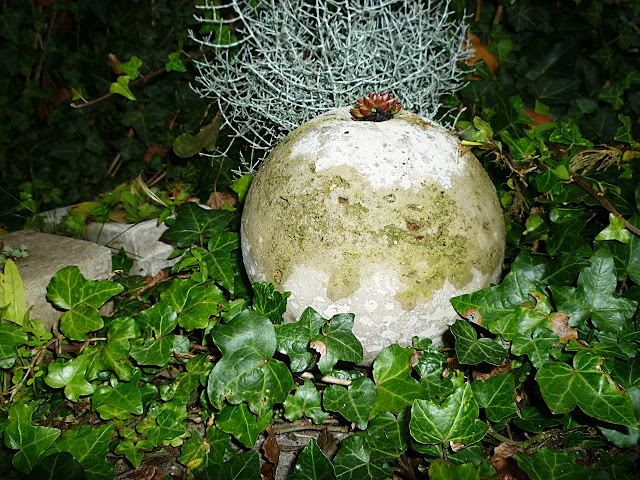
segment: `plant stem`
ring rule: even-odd
[[[571,173],[570,177],[574,182],[598,201],[608,211],[616,217],[622,218],[622,216],[604,196],[603,192],[598,192],[585,181],[574,173]],[[625,219],[625,228],[635,234],[636,236],[640,236],[640,229],[632,225]]]

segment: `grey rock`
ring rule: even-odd
[[[28,257],[16,259],[16,264],[24,285],[27,307],[33,305],[29,318],[41,319],[49,331],[56,325],[62,313],[51,305],[46,298],[48,284],[55,273],[66,266],[77,265],[82,273],[88,280],[107,279],[111,272],[111,252],[109,248],[86,241],[44,233],[34,230],[21,230],[0,237],[0,241],[17,248],[22,245],[27,246]],[[103,310],[103,314],[108,313]]]

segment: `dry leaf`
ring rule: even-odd
[[[412,368],[418,364],[419,360],[423,354],[423,352],[414,349],[410,358],[410,365]]]
[[[531,480],[527,473],[520,469],[517,464],[517,452],[522,450],[519,446],[505,443],[502,443],[494,448],[494,454],[490,460],[490,462],[498,472],[493,477],[503,480]]]
[[[484,60],[491,74],[494,75],[496,70],[499,65],[497,60],[493,54],[487,49],[487,45],[483,45],[478,37],[473,34],[469,34],[468,37],[469,45],[474,51],[473,56],[466,61],[468,65],[472,66],[479,60]],[[472,79],[480,79],[477,77],[472,77]]]
[[[144,162],[147,163],[152,159],[153,155],[159,154],[163,159],[168,151],[168,150],[161,145],[155,142],[152,142],[149,147],[145,151],[144,158]]]
[[[263,444],[262,448],[266,458],[275,465],[277,466],[279,460],[280,452],[280,448],[275,435],[272,424],[270,424],[266,430],[268,436]]]
[[[327,344],[319,340],[315,340],[317,341],[310,342],[309,346],[320,354],[321,359],[325,356],[326,356],[327,350]]]
[[[115,74],[119,75],[123,75],[124,73],[123,71],[119,69],[119,64],[121,63],[117,58],[115,54],[109,53],[107,58],[107,62],[110,67],[111,67]]]
[[[156,475],[158,471],[158,467],[154,465],[146,465],[137,469],[130,475],[129,480],[152,480]]]
[[[534,122],[533,125],[526,125],[530,128],[538,126],[544,124],[553,123],[553,119],[549,115],[545,115],[539,114],[532,110],[528,109],[521,110]]]
[[[551,329],[559,336],[561,340],[572,340],[570,339],[578,340],[578,333],[576,330],[569,326],[568,322],[570,317],[563,313],[556,313],[550,320]]]
[[[237,205],[237,199],[232,195],[228,193],[214,191],[209,197],[205,204],[211,208],[216,210],[220,209],[225,203],[233,207]]]
[[[509,361],[505,358],[502,363],[498,366],[493,367],[488,371],[483,371],[473,370],[472,375],[474,380],[485,380],[491,377],[499,375],[503,373],[510,372],[512,367]]]
[[[332,461],[337,452],[339,447],[339,443],[336,437],[330,433],[326,427],[324,427],[317,439],[317,443],[319,447],[328,459]]]

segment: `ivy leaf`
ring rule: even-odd
[[[616,281],[613,258],[608,248],[602,247],[590,258],[590,266],[582,270],[578,278],[578,287],[554,286],[550,287],[557,310],[570,316],[570,326],[583,325],[589,317],[598,330],[615,333],[623,329],[624,323],[632,317],[636,310],[638,302],[628,299],[614,296]]]
[[[466,383],[456,390],[439,405],[430,400],[416,400],[411,409],[411,418],[409,426],[411,434],[416,441],[425,444],[439,444],[460,443],[469,445],[482,439],[488,430],[488,426],[482,421],[477,419],[479,415],[478,405],[474,399],[470,385]]]
[[[370,419],[367,431],[368,442],[371,452],[371,459],[376,460],[392,461],[404,453],[408,447],[409,435],[408,423],[405,415],[401,413],[398,418],[389,412],[382,412]]]
[[[322,328],[322,332],[314,337],[309,345],[320,353],[320,360],[316,363],[322,373],[327,374],[332,371],[338,360],[356,363],[362,361],[363,355],[363,350],[362,345],[352,332],[354,321],[354,315],[349,313],[344,314],[335,314]]]
[[[552,412],[561,414],[570,412],[577,405],[588,415],[610,423],[622,425],[632,425],[636,423],[633,406],[628,393],[614,382],[602,368],[602,357],[586,352],[578,352],[573,359],[574,368],[562,362],[553,362],[543,365],[538,371],[535,378],[540,387],[542,396]]]
[[[26,305],[26,300],[24,286],[17,267],[12,259],[8,258],[4,265],[4,273],[0,272],[0,306],[5,309],[0,311],[0,321],[6,319],[18,325],[22,326],[25,315]]]
[[[290,477],[290,480],[336,480],[335,469],[332,464],[322,451],[315,440],[311,439],[300,453],[297,459],[295,467],[295,473]]]
[[[126,440],[119,443],[113,453],[124,455],[137,470],[144,458],[144,451],[148,451],[153,450],[154,446],[153,443],[146,439],[135,442],[131,440]]]
[[[155,421],[155,425],[152,426],[147,433],[147,439],[151,441],[154,446],[159,446],[163,441],[181,436],[187,431],[184,421],[187,417],[186,408],[186,404],[171,401],[159,404],[155,403],[149,410],[147,418]]]
[[[82,467],[69,452],[57,452],[42,459],[33,469],[29,477],[30,479],[45,480],[84,480],[87,478]]]
[[[86,280],[77,266],[68,266],[58,271],[52,278],[48,286],[47,298],[58,307],[62,309],[67,310],[79,305],[87,305],[99,308],[113,296],[121,292],[125,288],[117,283],[106,280],[96,280],[94,281]]]
[[[511,352],[516,355],[527,355],[534,367],[539,368],[544,364],[550,362],[549,349],[558,343],[560,339],[557,334],[550,330],[545,328],[540,328],[534,331],[532,335],[526,335],[518,334],[513,337],[512,341]]]
[[[272,411],[259,418],[251,412],[245,403],[233,406],[224,404],[218,414],[216,414],[216,425],[223,431],[232,435],[247,448],[253,448],[257,441],[258,434],[267,428],[272,418]]]
[[[515,391],[515,381],[512,373],[502,373],[502,374],[490,377],[485,380],[477,380],[471,383],[473,395],[480,408],[485,408],[485,413],[488,419],[493,422],[497,422],[516,413],[517,409],[514,401]]]
[[[295,385],[289,369],[281,362],[270,357],[275,353],[276,339],[274,326],[268,318],[254,311],[245,310],[232,319],[229,323],[216,326],[211,332],[214,341],[223,354],[222,358],[214,367],[209,376],[207,386],[207,394],[213,405],[219,408],[225,398],[233,405],[246,401],[252,411],[262,416],[270,412],[274,404],[283,402]]]
[[[139,332],[132,317],[118,317],[111,322],[107,338],[107,343],[101,347],[95,348],[89,348],[84,351],[84,355],[89,356],[90,360],[87,369],[86,379],[92,380],[96,378],[101,372],[109,370],[115,373],[121,381],[131,381],[131,365],[128,359],[131,346],[130,339],[138,337]]]
[[[162,292],[161,297],[162,302],[173,309],[178,315],[178,324],[186,330],[193,330],[197,328],[206,328],[209,324],[209,317],[217,314],[223,309],[227,307],[228,303],[220,289],[213,282],[203,283],[197,283],[191,279],[174,279],[169,288]]]
[[[283,322],[283,315],[287,308],[287,299],[291,294],[291,292],[280,292],[275,289],[275,285],[261,282],[255,282],[252,287],[254,293],[253,304],[254,309],[260,313],[267,316],[274,325],[281,325]]]
[[[29,473],[40,460],[46,451],[58,437],[61,433],[59,429],[41,426],[33,426],[31,419],[23,418],[18,418],[9,423],[4,431],[4,441],[6,446],[14,450],[19,450],[13,457],[12,462],[13,466],[19,471],[25,473]]]
[[[348,389],[338,385],[332,385],[325,390],[323,394],[323,404],[325,409],[331,411],[338,412],[349,421],[355,423],[360,430],[365,430],[369,419],[369,415],[377,397],[377,392],[375,384],[370,380],[365,377],[359,377],[349,384]]]
[[[328,414],[322,410],[320,393],[316,388],[312,380],[306,379],[304,384],[296,389],[295,395],[290,394],[283,404],[285,409],[285,418],[290,421],[294,421],[304,416],[312,419],[315,424],[321,424]]]
[[[636,142],[633,136],[631,128],[631,121],[630,117],[620,114],[619,113],[618,118],[622,123],[622,126],[619,127],[614,137],[615,140],[627,143],[630,143],[631,149],[635,149],[636,145]]]
[[[398,413],[413,403],[416,398],[426,398],[426,392],[420,383],[411,377],[412,367],[411,362],[414,350],[410,348],[403,348],[395,343],[382,350],[375,359],[373,367],[373,377],[378,390],[378,397],[370,415],[375,415],[380,412],[387,411],[393,413]]]
[[[610,213],[609,216],[609,225],[599,233],[595,238],[595,240],[614,240],[624,244],[628,243],[630,239],[630,232],[625,227],[626,223],[624,218],[616,216]]]
[[[234,270],[231,261],[231,251],[239,247],[239,235],[234,232],[214,232],[208,242],[208,251],[202,258],[202,263],[207,267],[208,275],[231,293],[234,294]]]
[[[517,306],[530,300],[530,292],[538,290],[537,282],[543,279],[548,269],[546,260],[531,256],[523,251],[512,263],[511,270],[505,277],[500,285],[488,287],[472,293],[451,298],[450,301],[455,310],[463,317],[485,328],[494,333],[498,333],[496,329],[496,323],[513,312]]]
[[[186,353],[189,349],[189,341],[184,337],[171,334],[177,325],[177,314],[172,308],[163,303],[157,303],[150,308],[139,313],[135,318],[136,323],[140,326],[144,333],[144,337],[137,340],[131,350],[130,355],[141,365],[150,365],[162,367],[167,364],[172,353],[176,351]]]
[[[136,98],[131,91],[128,85],[130,80],[130,77],[126,75],[122,75],[117,78],[117,82],[114,82],[110,84],[109,92],[113,94],[117,94],[121,95],[130,100],[136,101]]]
[[[24,331],[20,326],[10,323],[0,323],[0,368],[6,369],[11,367],[14,365],[17,358],[17,347],[26,343],[28,339]]]
[[[182,158],[189,158],[199,153],[204,149],[210,151],[214,150],[218,137],[222,118],[219,111],[210,124],[203,127],[195,136],[188,133],[183,133],[177,137],[173,144],[173,150],[176,155]]]
[[[206,471],[212,465],[218,465],[223,463],[224,461],[235,457],[236,453],[231,444],[231,438],[229,434],[212,425],[207,430],[204,441],[206,442],[205,449],[208,445],[208,450],[205,455],[201,464],[198,468],[196,474],[200,471]]]
[[[191,430],[191,436],[187,442],[183,445],[180,451],[180,454],[177,459],[178,462],[186,466],[188,469],[193,470],[201,466],[205,458],[209,447],[209,446],[196,430]]]
[[[291,371],[296,372],[304,370],[312,360],[313,355],[309,348],[309,343],[317,336],[320,329],[326,322],[327,320],[309,306],[304,311],[298,321],[294,323],[290,323],[277,327],[276,331],[277,341],[277,349],[282,353],[289,356],[291,363]]]
[[[256,451],[251,452],[235,456],[230,460],[219,465],[210,465],[204,470],[199,470],[195,475],[197,480],[261,480],[262,478],[260,471],[260,454]]]
[[[500,339],[494,340],[487,338],[478,339],[475,329],[467,322],[463,320],[457,320],[450,328],[456,340],[455,344],[456,354],[460,363],[470,365],[477,365],[484,362],[494,365],[500,365],[508,352],[499,343]]]
[[[628,275],[633,282],[640,285],[640,238],[633,234],[627,244],[613,242],[610,247],[617,271],[617,279],[623,281]],[[640,219],[636,214],[630,219],[630,223],[635,226],[640,225]]]
[[[72,340],[84,340],[88,332],[94,331],[103,327],[104,323],[97,308],[85,305],[78,305],[68,311],[63,313],[60,319],[60,330],[66,337]]]
[[[161,240],[167,240],[176,243],[178,247],[182,248],[190,246],[193,244],[203,245],[206,239],[211,237],[216,232],[224,231],[234,213],[224,210],[208,210],[194,203],[186,203],[180,206],[177,217],[171,226],[162,235]]]
[[[453,465],[442,459],[436,459],[431,462],[429,469],[429,480],[481,480],[481,478],[476,470],[475,466],[471,463],[467,463],[460,465]]]
[[[84,340],[87,332],[99,329],[104,325],[99,313],[98,309],[112,297],[123,291],[124,287],[118,283],[102,280],[88,281],[82,274],[77,266],[68,266],[58,271],[52,278],[48,286],[47,297],[53,304],[60,308],[68,311],[63,314],[60,321],[60,329],[67,337],[73,340]]]
[[[54,363],[49,366],[48,374],[45,378],[45,383],[54,388],[64,388],[64,392],[67,398],[73,402],[78,401],[79,397],[83,395],[89,395],[94,392],[95,387],[85,380],[85,376],[89,362],[89,357],[85,355],[80,356],[70,360],[59,359]]]
[[[107,459],[107,454],[109,450],[109,445],[115,424],[111,423],[95,428],[87,425],[77,426],[65,432],[64,435],[55,442],[48,451],[47,454],[58,452],[70,452],[76,460],[81,465],[85,472],[87,480],[110,480],[114,478],[116,473],[114,468]]]
[[[143,63],[141,59],[136,56],[132,56],[128,62],[120,63],[118,64],[118,68],[126,75],[132,80],[138,79],[139,73],[139,69]]]
[[[143,413],[142,395],[140,390],[137,385],[137,381],[131,382],[120,382],[113,388],[106,386],[99,387],[92,396],[92,409],[97,411],[103,419],[108,420],[114,418],[121,420],[128,418],[131,414],[140,415]]]
[[[172,71],[182,72],[186,72],[186,68],[182,62],[179,57],[182,52],[182,48],[180,48],[175,52],[170,53],[168,57],[169,61],[165,65],[165,69],[167,72]]]
[[[393,477],[393,471],[388,464],[371,461],[370,454],[370,450],[363,437],[358,435],[352,435],[344,440],[333,462],[337,480],[356,480],[367,479],[374,480],[379,479],[381,480]]]
[[[529,455],[525,455],[519,451],[517,454],[517,460],[518,466],[528,474],[532,480],[571,480],[579,478],[587,479],[592,478],[591,471],[589,468],[576,462],[577,454],[563,451],[557,451],[548,447],[544,447]]]

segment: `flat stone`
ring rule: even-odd
[[[168,256],[173,252],[174,248],[170,245],[160,241],[160,237],[168,228],[164,223],[158,224],[157,218],[135,224],[111,223],[89,223],[83,236],[87,240],[109,247],[116,254],[122,247],[134,262],[130,275],[148,275],[155,276],[159,271],[176,263],[178,259],[167,260]]]
[[[66,266],[73,265],[78,266],[82,274],[89,280],[107,279],[111,272],[111,252],[108,248],[88,241],[44,233],[34,230],[20,230],[0,237],[0,241],[17,248],[24,244],[27,248],[28,257],[16,259],[16,264],[24,285],[27,307],[33,305],[29,318],[41,319],[49,331],[56,324],[63,312],[55,308],[48,302],[46,297],[48,284],[55,273]],[[108,313],[103,310],[103,314]]]

